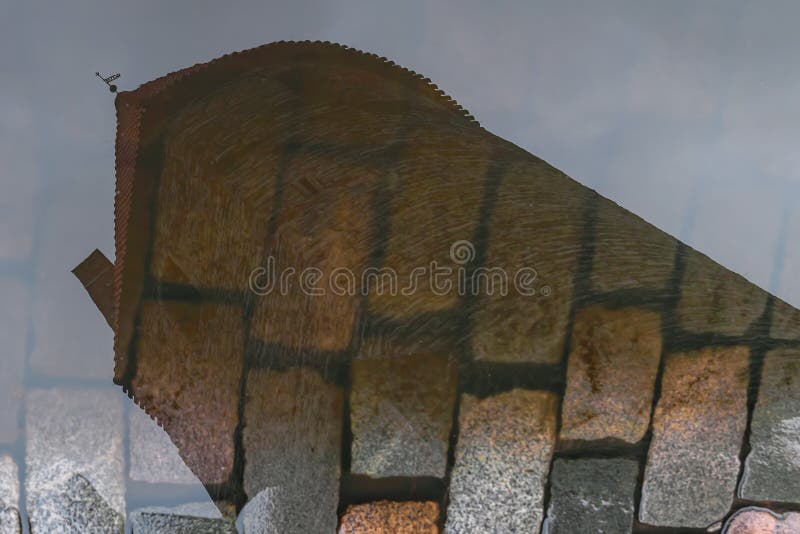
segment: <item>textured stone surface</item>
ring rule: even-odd
[[[48,501],[40,502],[36,513],[38,517],[36,522],[32,521],[32,532],[59,532],[79,534],[89,532],[120,533],[124,532],[124,520],[122,515],[111,507],[84,476],[77,474],[69,479],[59,495]]]
[[[763,508],[749,507],[738,511],[730,518],[723,530],[723,534],[797,534],[800,530],[800,513],[794,512],[788,512],[784,514],[779,514]]]
[[[749,351],[746,347],[706,348],[697,352],[670,354],[667,359],[662,380],[662,393],[654,414],[653,435],[648,454],[639,516],[643,523],[660,526],[706,527],[722,519],[731,507],[740,466],[739,455],[747,418],[747,392],[749,373],[748,361]]]
[[[599,198],[598,203],[597,216],[595,228],[595,243],[591,279],[593,290],[600,292],[638,288],[661,289],[665,287],[673,271],[677,240],[607,199]]]
[[[248,499],[247,503],[240,513],[237,523],[240,532],[247,534],[281,534],[285,525],[291,521],[283,507],[284,502],[283,498],[287,491],[282,488],[276,487],[267,487]]]
[[[775,349],[766,355],[762,371],[757,403],[752,417],[750,439],[751,450],[745,461],[745,469],[739,493],[742,498],[757,501],[771,501],[800,503],[800,349]]]
[[[0,534],[16,534],[21,532],[20,518],[18,510],[19,506],[19,489],[18,469],[16,463],[10,455],[2,455],[0,458]]]
[[[236,528],[233,520],[218,518],[200,517],[176,511],[172,513],[153,510],[137,510],[131,514],[132,534],[236,534]]]
[[[776,298],[775,303],[770,332],[771,337],[777,339],[791,339],[796,340],[800,339],[800,311],[788,304]]]
[[[567,370],[567,384],[562,409],[562,424],[560,438],[564,440],[594,440],[612,438],[635,444],[644,436],[649,424],[654,382],[658,370],[662,344],[660,313],[634,308],[614,310],[593,305],[576,313]]]
[[[4,507],[0,506],[0,534],[20,534],[22,531],[21,527],[20,514],[17,508],[13,507]]]
[[[267,488],[278,488],[269,497],[282,512],[281,518],[286,523],[275,526],[281,533],[332,532],[336,529],[340,466],[343,395],[340,388],[327,382],[315,371],[309,368],[291,368],[285,371],[253,370],[248,376],[243,440],[246,457],[244,483],[246,494],[252,497]]]
[[[189,484],[199,483],[197,478],[186,465],[181,458],[177,448],[170,439],[169,435],[139,407],[131,406],[129,413],[129,428],[130,454],[129,475],[132,480],[154,483]]]
[[[388,187],[391,192],[389,223],[391,232],[387,237],[383,266],[396,272],[400,288],[410,288],[414,276],[412,272],[419,268],[429,269],[433,261],[440,268],[452,269],[437,277],[436,285],[432,285],[430,272],[422,277],[412,291],[379,294],[376,290],[370,290],[370,310],[378,314],[396,317],[403,317],[450,308],[458,304],[461,294],[458,290],[458,268],[464,266],[451,256],[451,246],[460,240],[472,240],[478,225],[491,149],[488,138],[478,132],[467,130],[454,137],[451,131],[427,125],[424,129],[412,131],[402,153],[402,162],[393,169]]]
[[[438,530],[437,522],[439,513],[439,508],[437,502],[401,502],[380,501],[349,506],[340,521],[339,534],[437,534]]]
[[[691,332],[710,332],[726,335],[740,335],[746,332],[752,323],[763,313],[767,297],[767,293],[737,274],[724,268],[707,257],[693,250],[687,250],[686,267],[681,284],[681,296],[677,309],[680,326]]]
[[[370,213],[373,188],[379,176],[379,169],[331,157],[302,153],[294,157],[286,164],[284,193],[277,223],[276,234],[266,251],[275,261],[275,279],[293,269],[296,274],[287,279],[285,291],[280,288],[281,282],[277,281],[274,289],[258,298],[252,325],[252,334],[267,342],[299,349],[343,350],[349,345],[361,295],[361,280],[371,249],[372,219],[364,214]],[[257,279],[261,288],[266,288],[268,279],[264,276]]]
[[[123,403],[123,394],[117,391],[52,389],[28,391],[26,401],[26,504],[30,520],[35,532],[57,532],[69,521],[111,521],[114,516],[124,517]],[[83,499],[98,504],[97,516],[80,504]]]
[[[205,483],[221,483],[227,481],[233,466],[234,452],[233,434],[238,422],[237,413],[244,347],[242,314],[239,307],[219,304],[198,304],[178,301],[166,302],[147,301],[142,308],[141,325],[137,350],[136,374],[131,383],[136,401],[161,424],[176,445],[187,466]]]
[[[459,416],[459,437],[455,453],[455,463],[451,479],[445,532],[456,534],[471,532],[537,532],[542,522],[544,489],[554,445],[557,399],[555,395],[545,392],[517,389],[480,400],[470,395],[462,395]]]
[[[522,163],[511,163],[500,185],[489,225],[485,267],[504,269],[509,279],[509,292],[504,296],[498,291],[480,291],[474,316],[473,351],[477,359],[489,361],[555,363],[562,358],[570,307],[573,297],[573,277],[580,251],[585,208],[590,192],[555,169],[533,157]],[[525,271],[519,276],[520,269],[532,269],[536,272]],[[519,289],[533,289],[533,295]]]
[[[26,355],[29,314],[29,293],[26,287],[19,281],[10,277],[0,276],[0,332],[0,382],[0,443],[9,443],[16,440],[19,432],[19,414],[23,393],[23,380]]]
[[[425,353],[405,354],[388,353],[372,355],[368,352],[351,363],[350,419],[353,437],[351,472],[378,477],[401,476],[424,476],[445,477],[450,429],[452,425],[457,383],[457,362],[444,354]]]
[[[559,459],[554,462],[550,478],[550,502],[543,531],[547,534],[571,534],[577,532],[588,532],[600,534],[622,534],[631,532],[634,514],[634,497],[639,469],[638,461],[623,459],[590,459],[568,460]]]

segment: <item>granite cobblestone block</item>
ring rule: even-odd
[[[352,449],[351,472],[358,474],[365,474],[373,477],[414,476],[444,477],[457,387],[457,363],[446,354],[423,353],[407,354],[401,352],[362,357],[354,360],[351,365],[350,417],[352,433]]]
[[[34,533],[67,532],[79,532],[87,525],[103,525],[116,532],[117,519],[125,516],[125,503],[123,433],[123,394],[116,390],[58,389],[33,389],[26,394],[26,506]]]
[[[638,461],[618,458],[616,459],[578,459],[570,460],[558,459],[554,462],[550,476],[550,502],[543,530],[544,534],[571,534],[577,532],[583,532],[597,534],[628,534],[632,532],[634,513],[634,499],[639,469]]]
[[[449,534],[464,534],[476,532],[537,532],[542,522],[544,492],[554,446],[557,402],[556,395],[547,392],[516,389],[482,399],[466,394],[462,395],[459,414],[459,437],[455,453],[455,463],[451,477],[445,532]]]
[[[747,391],[749,376],[749,351],[747,347],[734,346],[704,349],[700,351],[668,355],[662,380],[662,393],[653,417],[653,435],[648,453],[639,513],[639,519],[645,524],[658,526],[704,528],[722,519],[728,512],[733,502],[740,467],[739,456],[747,419]]]
[[[283,371],[252,370],[248,376],[243,441],[246,458],[244,473],[244,489],[251,499],[267,488],[276,488],[268,497],[273,506],[281,511],[275,528],[282,534],[304,534],[308,532],[332,532],[336,529],[340,468],[343,397],[341,388],[325,381],[319,373],[309,368],[295,367]]]
[[[770,501],[800,503],[800,349],[783,348],[771,351],[765,356],[756,406],[752,417],[750,439],[751,450],[746,459],[744,472],[739,491],[740,498],[756,501]]]
[[[648,428],[655,380],[661,356],[662,342],[660,313],[637,308],[611,309],[598,306],[578,310],[575,319],[567,368],[567,383],[562,409],[562,423],[560,439],[583,441],[613,439],[632,444],[641,440]]]

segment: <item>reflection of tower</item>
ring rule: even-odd
[[[96,76],[100,78],[104,82],[108,85],[109,88],[112,93],[117,93],[117,87],[115,84],[111,84],[111,82],[121,77],[119,73],[114,74],[110,76],[106,77],[101,76],[99,72],[95,72]]]
[[[573,531],[589,531],[606,518],[629,532],[634,522],[667,527],[703,527],[724,519],[731,512],[748,420],[758,417],[751,379],[781,383],[761,366],[775,348],[800,350],[800,313],[525,152],[483,130],[471,116],[429,82],[382,59],[329,43],[277,43],[180,71],[118,95],[116,254],[111,285],[88,286],[93,299],[112,289],[111,302],[101,304],[115,331],[115,379],[166,431],[219,505],[269,516],[280,532],[333,532],[339,519],[354,532],[371,517],[406,518],[424,532],[445,521],[451,531],[536,532],[547,512],[550,532],[564,531],[557,518],[568,517]],[[536,270],[533,292],[435,291],[423,283],[411,294],[325,291],[332,271],[378,269],[404,282],[432,262],[465,269],[465,279],[490,281],[491,268]],[[311,273],[324,292],[312,295],[295,279],[283,290],[255,296],[249,289],[250,274],[272,259],[278,272]],[[78,271],[83,280],[95,280],[112,266],[95,258]],[[788,396],[784,411],[796,414],[800,399]]]

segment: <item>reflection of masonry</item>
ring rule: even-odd
[[[427,81],[382,59],[332,44],[276,43],[174,73],[118,96],[116,247],[112,295],[91,288],[97,301],[106,298],[115,335],[116,382],[164,426],[185,459],[223,509],[232,503],[256,532],[377,532],[537,532],[545,520],[551,532],[665,532],[682,527],[702,531],[731,519],[731,532],[750,532],[748,523],[797,521],[790,511],[800,509],[800,313],[522,150],[486,132],[458,106]],[[465,238],[477,247],[469,266],[533,267],[552,295],[438,295],[421,289],[411,295],[255,295],[247,290],[249,274],[271,256],[298,269],[387,266],[404,276],[433,259],[447,264],[451,244]],[[743,511],[756,503],[776,512]]]

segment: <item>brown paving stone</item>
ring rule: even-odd
[[[366,267],[372,244],[372,220],[369,216],[374,188],[380,170],[331,157],[314,156],[302,154],[292,158],[286,170],[284,195],[275,238],[268,247],[268,254],[274,259],[276,286],[270,291],[262,290],[257,302],[252,325],[252,334],[265,341],[299,349],[342,350],[349,346],[361,296],[361,276]],[[281,290],[279,276],[293,268],[295,273],[286,286],[288,290]],[[318,281],[303,277],[308,269],[317,269]],[[258,282],[263,289],[269,284],[266,277]]]
[[[737,274],[724,268],[707,257],[693,250],[688,250],[686,261],[686,268],[681,285],[681,296],[677,309],[680,327],[695,333],[710,332],[732,336],[744,334],[755,320],[763,314],[768,294]]]
[[[437,522],[439,513],[439,508],[437,502],[401,502],[380,501],[349,506],[341,519],[338,534],[436,534],[438,530]]]
[[[754,501],[764,501],[800,503],[800,348],[771,350],[766,356],[763,365],[757,401],[752,419],[749,441],[751,450],[745,461],[745,468],[739,493],[742,498]]]
[[[427,126],[423,129],[412,131],[408,142],[403,148],[402,163],[392,168],[388,186],[391,193],[389,212],[390,233],[386,238],[386,249],[383,267],[397,273],[397,291],[389,291],[387,287],[370,287],[369,308],[376,314],[393,317],[407,317],[423,312],[437,311],[454,307],[459,302],[458,269],[462,265],[452,260],[451,251],[453,243],[463,240],[472,240],[478,223],[491,151],[491,147],[486,136],[470,130],[463,131]],[[437,269],[449,269],[449,273],[436,279],[436,286],[432,286],[432,262],[436,262]],[[415,269],[427,269],[426,273],[412,286],[417,275],[413,273]]]
[[[739,455],[747,419],[747,392],[749,373],[749,349],[745,347],[706,348],[696,352],[672,354],[667,357],[662,382],[662,392],[653,417],[653,436],[648,453],[639,516],[643,523],[659,526],[704,528],[722,519],[732,505],[740,466]]]
[[[164,140],[164,156],[158,193],[152,266],[155,276],[163,281],[193,285],[198,287],[247,290],[250,272],[261,264],[283,148],[291,131],[279,117],[289,114],[292,94],[275,80],[267,77],[250,76],[223,87],[183,108],[171,122]]]
[[[555,441],[557,397],[553,393],[517,389],[480,400],[470,395],[462,395],[459,416],[459,434],[449,492],[449,502],[445,531],[449,533],[486,532],[538,532],[543,518],[544,491]]]
[[[800,340],[800,310],[795,308],[781,300],[775,298],[775,303],[770,332],[770,336],[775,339],[783,339]]]
[[[790,512],[779,514],[763,508],[749,507],[739,511],[730,518],[722,534],[797,534],[800,530],[800,513]]]
[[[476,359],[505,362],[555,363],[561,360],[573,294],[573,279],[580,251],[585,207],[591,192],[540,160],[529,156],[526,161],[512,164],[501,183],[489,227],[489,240],[485,267],[506,269],[510,281],[508,294],[480,292],[474,316],[473,350]],[[525,295],[514,288],[513,280],[521,267],[534,269],[537,275],[532,285],[537,294]]]
[[[227,480],[233,466],[234,449],[233,436],[237,423],[237,409],[244,347],[242,314],[239,307],[229,305],[147,301],[143,304],[137,355],[136,375],[132,382],[135,399],[150,415],[156,417],[178,448],[185,463],[203,483],[220,483]]]
[[[269,487],[269,509],[279,513],[270,515],[277,533],[302,534],[309,532],[332,532],[336,529],[340,468],[343,397],[341,388],[324,381],[320,374],[309,368],[294,367],[285,371],[253,370],[248,376],[243,439],[246,458],[244,476],[244,486],[248,497],[254,498]]]
[[[561,440],[597,440],[609,438],[621,440],[628,443],[636,443],[644,436],[649,424],[654,384],[659,365],[662,344],[660,313],[631,307],[617,310],[595,306],[581,310],[576,314],[567,369],[567,384],[562,410]]]
[[[600,292],[638,288],[661,289],[665,287],[673,271],[677,240],[607,199],[601,198],[598,202],[597,220],[595,227],[595,245],[591,279],[593,290]]]
[[[457,387],[457,363],[446,354],[426,352],[408,352],[366,348],[351,366],[350,420],[353,435],[351,472],[376,477],[405,476],[423,476],[444,477]]]

